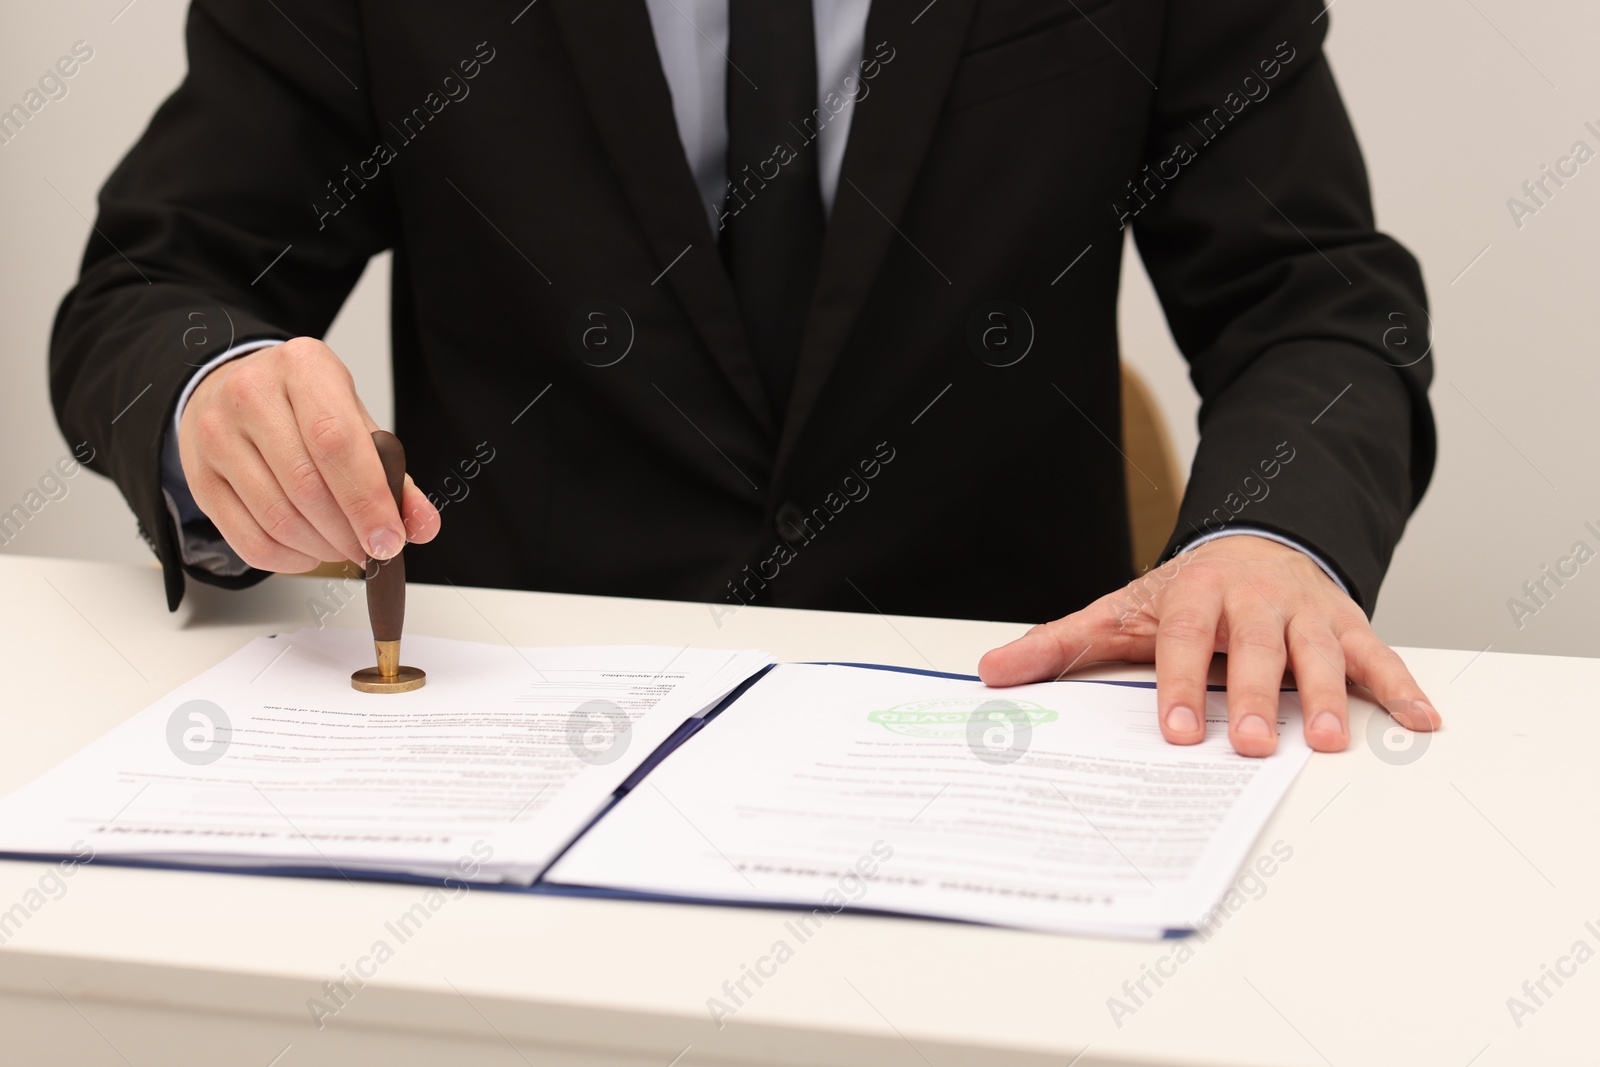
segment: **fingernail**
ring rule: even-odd
[[[1271,729],[1264,718],[1254,715],[1250,715],[1242,718],[1237,728],[1240,736],[1251,737],[1270,738],[1272,734]]]
[[[369,552],[374,559],[386,560],[395,556],[400,550],[402,543],[401,538],[392,531],[385,529],[380,529],[369,536]]]
[[[1330,734],[1337,737],[1342,737],[1344,733],[1343,727],[1337,716],[1330,712],[1325,711],[1317,715],[1313,720],[1310,727],[1311,732],[1315,733]]]
[[[1199,725],[1195,712],[1186,706],[1178,705],[1169,710],[1166,719],[1167,726],[1172,732],[1180,734],[1190,734],[1197,730]]]
[[[1399,719],[1402,724],[1412,729],[1434,729],[1442,722],[1442,718],[1431,705],[1423,701],[1405,700],[1395,700],[1384,706],[1390,715]]]

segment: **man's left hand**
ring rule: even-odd
[[[1063,619],[1033,627],[1023,637],[985,654],[978,668],[983,682],[995,687],[1056,679],[1074,667],[1103,661],[1156,662],[1159,726],[1168,742],[1191,745],[1204,739],[1207,676],[1213,653],[1227,652],[1228,734],[1236,751],[1247,756],[1268,756],[1276,749],[1278,696],[1287,663],[1298,683],[1309,746],[1325,753],[1344,750],[1349,740],[1346,680],[1365,687],[1399,724],[1413,731],[1437,730],[1442,720],[1397,654],[1375,635],[1362,609],[1303,552],[1264,538],[1241,534],[1209,541]]]

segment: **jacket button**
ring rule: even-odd
[[[806,515],[794,502],[786,502],[780,506],[775,515],[775,529],[779,537],[786,543],[792,546],[802,544],[807,540],[805,526]]]

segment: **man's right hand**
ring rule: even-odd
[[[304,336],[232,359],[207,375],[195,388],[181,416],[178,444],[183,471],[194,500],[247,565],[264,570],[294,573],[313,569],[319,561],[387,559],[399,553],[405,540],[429,542],[440,529],[440,514],[407,475],[400,511],[395,507],[370,433],[379,428],[357,395],[348,369],[323,342]]]

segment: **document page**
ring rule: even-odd
[[[351,689],[350,673],[373,662],[371,637],[361,631],[309,629],[254,641],[0,803],[0,852],[66,854],[90,847],[96,856],[224,866],[290,866],[462,876],[466,866],[480,879],[529,882],[607,801],[623,780],[686,719],[702,713],[770,660],[763,653],[647,646],[523,648],[408,636],[402,658],[428,672],[424,688],[403,694],[366,694]]]
[[[1207,739],[1195,747],[1170,746],[1158,732],[1154,688],[1070,680],[993,690],[977,682],[855,667],[785,664],[774,668],[638,784],[549,870],[546,881],[709,900],[755,900],[835,910],[845,906],[1062,932],[1151,937],[1196,926],[1224,895],[1248,850],[1311,752],[1303,740],[1297,694],[1282,693],[1278,752],[1265,760],[1238,756],[1227,742],[1224,694],[1210,694]]]

